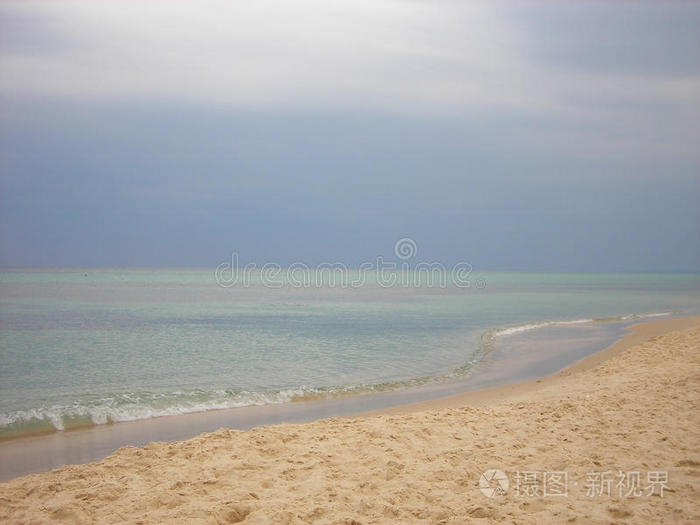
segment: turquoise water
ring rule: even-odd
[[[481,362],[503,338],[553,325],[561,328],[619,322],[635,318],[700,313],[700,275],[483,273],[472,275],[474,285],[467,288],[455,286],[380,286],[370,273],[363,286],[265,286],[262,279],[252,279],[250,286],[219,287],[212,270],[148,269],[0,270],[0,436],[12,435],[246,405],[284,402],[311,397],[390,389],[479,373]]]

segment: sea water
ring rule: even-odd
[[[399,389],[488,373],[489,356],[499,351],[499,359],[489,366],[502,366],[508,359],[508,339],[527,335],[532,345],[541,331],[554,328],[573,339],[638,319],[700,314],[700,275],[674,274],[591,274],[475,273],[469,286],[418,284],[409,280],[389,286],[369,277],[360,286],[344,286],[328,281],[305,286],[288,282],[273,286],[261,279],[234,286],[221,286],[212,269],[86,269],[4,269],[0,271],[0,437],[250,405],[289,402],[314,398]],[[566,351],[562,347],[560,366],[566,366]]]

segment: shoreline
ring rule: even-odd
[[[439,403],[415,404],[377,414],[368,413],[323,419],[308,423],[265,426],[243,431],[220,429],[179,443],[153,442],[144,447],[124,447],[102,460],[31,475],[0,484],[0,521],[50,523],[214,523],[352,525],[378,523],[435,523],[455,525],[467,522],[551,525],[563,523],[688,523],[700,521],[697,482],[700,472],[700,316],[643,323],[608,348],[543,379],[475,393],[448,398]],[[498,471],[499,492],[481,479]]]
[[[406,404],[413,404],[411,392],[432,392],[422,400],[429,401],[477,390],[482,390],[502,385],[515,384],[525,380],[544,377],[556,370],[521,374],[525,377],[492,377],[484,382],[470,375],[460,375],[454,372],[466,366],[460,365],[453,369],[436,375],[398,380],[388,383],[394,386],[372,385],[357,388],[352,386],[346,391],[343,386],[336,392],[294,395],[288,400],[209,408],[112,421],[97,423],[88,420],[68,423],[58,428],[52,421],[45,425],[38,425],[34,429],[10,431],[0,436],[0,445],[7,442],[49,436],[57,433],[67,435],[100,427],[111,428],[115,425],[133,424],[154,419],[173,418],[188,418],[203,414],[213,414],[272,406],[288,407],[297,403],[323,403],[335,400],[386,397],[396,394],[409,394],[407,402],[392,402],[391,407],[379,407],[377,411]],[[490,328],[484,330],[478,347],[489,347],[493,349],[494,342],[502,335],[511,336],[519,336],[534,329],[545,329],[557,327],[595,323],[618,324],[622,325],[618,336],[608,338],[611,344],[624,337],[627,327],[663,316],[666,320],[683,312],[677,311],[671,311],[662,313],[632,314],[606,318],[588,318],[565,320],[536,321]],[[492,352],[481,353],[484,360],[473,363],[477,369],[486,365]],[[570,363],[577,362],[579,358],[564,359]],[[598,347],[591,352],[600,352]]]
[[[238,407],[172,416],[92,426],[45,434],[8,438],[0,442],[0,483],[28,474],[45,472],[62,465],[83,464],[101,460],[123,446],[143,446],[155,441],[175,442],[190,439],[204,432],[210,432],[222,428],[234,428],[242,430],[288,423],[306,423],[328,418],[353,418],[384,415],[398,415],[419,411],[458,407],[467,405],[478,406],[493,404],[519,396],[525,396],[533,391],[560,381],[573,373],[590,369],[620,353],[630,346],[667,332],[682,329],[700,321],[700,316],[666,319],[655,319],[626,326],[622,336],[612,344],[579,360],[557,372],[530,380],[464,391],[465,387],[456,382],[459,393],[444,394],[426,387],[293,403]],[[411,403],[411,395],[419,400]]]
[[[608,360],[613,358],[631,347],[667,333],[687,329],[700,323],[700,316],[691,316],[668,319],[657,319],[635,323],[624,328],[626,333],[611,345],[577,361],[557,372],[536,379],[466,392],[450,396],[361,413],[357,416],[393,415],[430,410],[439,410],[447,408],[459,408],[467,405],[480,406],[501,403],[526,395],[544,387],[556,385],[571,375],[593,369]]]

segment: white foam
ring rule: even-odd
[[[520,325],[516,325],[495,330],[491,333],[495,337],[499,337],[506,336],[529,331],[549,326],[560,326],[593,322],[593,319],[588,318],[584,319],[579,319],[564,321],[550,321],[535,323],[529,323]]]
[[[557,320],[515,325],[494,330],[490,333],[492,337],[502,337],[525,332],[551,326],[562,326],[587,323],[602,321],[622,321],[645,318],[665,316],[673,314],[675,312],[653,312],[655,313],[629,314],[608,318],[585,318],[569,320]]]
[[[188,392],[177,391],[162,393],[127,393],[101,399],[88,404],[54,405],[0,414],[0,431],[13,427],[21,433],[23,427],[30,427],[38,425],[49,425],[56,430],[63,430],[72,424],[83,424],[90,423],[98,425],[114,422],[130,421],[245,406],[283,403],[291,401],[295,396],[301,396],[309,393],[315,389],[290,389],[272,392],[235,392],[219,390],[205,392],[200,390]]]

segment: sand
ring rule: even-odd
[[[247,432],[221,430],[178,443],[154,443],[142,448],[124,447],[102,461],[26,476],[0,485],[0,523],[308,523],[333,524],[408,523],[558,523],[700,523],[700,318],[645,323],[618,344],[559,373],[541,380],[398,408],[378,414],[258,428]],[[492,469],[503,471],[509,485],[498,491],[498,477],[480,488],[482,474]]]

